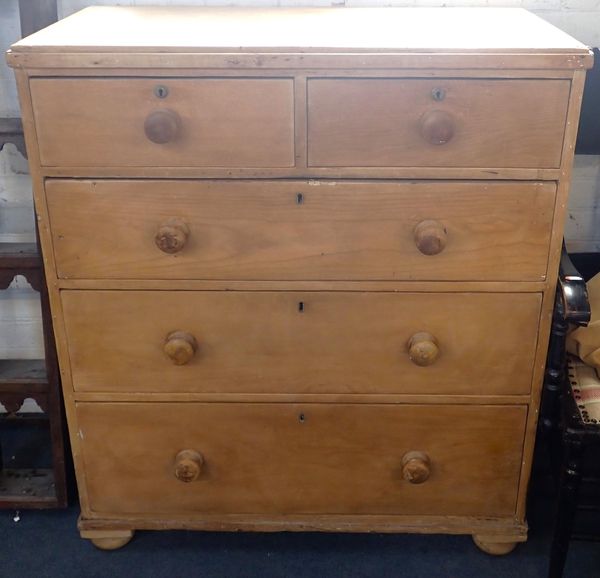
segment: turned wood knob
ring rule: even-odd
[[[409,357],[414,364],[421,366],[428,366],[433,364],[439,356],[439,348],[437,340],[433,335],[427,332],[417,332],[409,340],[407,345],[408,349]]]
[[[182,250],[186,244],[188,237],[190,233],[189,228],[185,222],[178,218],[171,218],[164,222],[159,228],[155,236],[155,242],[158,248],[162,251],[169,254],[173,254]]]
[[[416,245],[420,252],[426,255],[436,255],[443,251],[446,245],[447,239],[447,233],[445,228],[439,221],[431,220],[425,220],[418,223],[414,230],[414,240]]]
[[[144,130],[147,138],[151,141],[157,144],[165,144],[171,142],[176,139],[180,129],[181,123],[179,115],[174,111],[166,109],[161,109],[153,112],[148,115],[144,123]]]
[[[430,475],[430,459],[426,453],[419,451],[410,451],[405,454],[402,459],[402,472],[403,478],[412,484],[420,484],[426,481]]]
[[[454,121],[453,117],[447,112],[438,110],[434,110],[425,113],[421,118],[421,133],[424,139],[434,145],[442,145],[447,143],[453,138],[455,130]]]
[[[204,458],[199,452],[192,450],[182,450],[175,456],[175,477],[182,482],[189,483],[197,480],[202,472],[204,462]]]
[[[196,352],[198,347],[196,339],[189,333],[181,331],[174,331],[169,334],[165,340],[164,349],[167,356],[172,360],[175,365],[182,365],[186,364],[192,359]]]

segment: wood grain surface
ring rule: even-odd
[[[290,167],[294,165],[294,107],[292,79],[153,79],[149,78],[127,79],[58,79],[44,78],[31,80],[31,89],[41,163],[46,166],[151,166]],[[145,123],[150,114],[161,110],[169,110],[179,117],[179,131],[172,141],[162,144],[153,143],[145,133]],[[165,98],[155,96],[161,87],[168,92]]]
[[[308,166],[394,166],[531,167],[550,168],[559,167],[570,85],[566,80],[392,79],[317,79],[308,80]],[[447,115],[441,120],[453,126],[453,136],[444,144],[433,144],[422,134],[426,115],[435,113]],[[442,100],[434,99],[435,91],[444,96]]]
[[[545,279],[556,184],[535,182],[490,182],[266,181],[48,180],[46,188],[59,278],[75,279],[366,280],[536,281]],[[433,218],[446,230],[446,246],[436,255],[426,255],[418,248],[417,225]],[[158,230],[176,218],[190,230],[182,249],[170,254],[158,249],[154,240]]]
[[[346,52],[372,50],[378,52],[403,50],[433,52],[472,51],[477,53],[495,51],[516,54],[523,52],[586,52],[587,48],[564,32],[523,9],[489,8],[388,8],[384,11],[379,8],[281,8],[275,9],[251,7],[93,7],[79,12],[36,34],[14,44],[14,51],[64,52],[69,51],[111,51],[118,49],[134,52],[142,52],[160,49],[170,52],[216,51],[220,49],[255,52],[270,48],[277,51],[291,47],[301,50],[342,50]]]
[[[198,517],[210,513],[276,515],[284,513],[442,515],[514,517],[526,406],[445,406],[310,404],[183,404],[77,403],[77,410],[91,511],[95,517],[119,517],[124,515],[165,516],[192,512]],[[402,456],[413,449],[428,453],[430,460],[430,478],[422,484],[411,484],[402,477]],[[196,481],[185,483],[175,477],[176,455],[182,450],[193,450],[203,455],[203,468]]]
[[[473,533],[481,544],[505,544],[526,540],[525,506],[583,82],[593,57],[586,47],[522,9],[360,9],[115,8],[88,9],[14,46],[7,57],[16,72],[82,511],[81,534],[109,548],[127,542],[135,529],[390,531]]]
[[[61,292],[74,388],[78,391],[117,392],[320,393],[513,394],[530,392],[533,355],[536,347],[540,294],[475,294],[324,292],[65,291]],[[184,331],[195,337],[199,348],[190,363],[176,366],[164,351],[165,338],[174,331]],[[440,356],[431,366],[421,368],[410,359],[408,345],[411,336],[425,330],[437,338]]]

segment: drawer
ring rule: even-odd
[[[91,513],[107,518],[121,514],[193,516],[200,514],[379,514],[514,517],[526,415],[525,406],[453,406],[309,404],[171,403],[77,403],[77,416]]]
[[[309,167],[408,167],[455,167],[478,168],[492,167],[515,168],[522,167],[559,168],[570,88],[569,80],[531,80],[443,79],[309,79],[308,84],[308,151]]]
[[[198,79],[132,78],[78,79],[32,79],[30,85],[41,162],[42,166],[91,167],[153,167],[157,166],[190,167],[288,167],[295,165],[293,79]]]
[[[58,275],[63,278],[306,280],[463,280],[538,281],[545,278],[555,198],[556,184],[529,182],[426,182],[232,181],[48,180],[46,188]]]
[[[81,391],[115,392],[327,393],[496,394],[525,394],[530,391],[541,300],[541,294],[473,293],[312,292],[226,291],[67,291],[61,293],[74,389]]]

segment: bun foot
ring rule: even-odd
[[[84,538],[89,539],[96,548],[103,550],[115,550],[124,546],[130,542],[134,534],[134,530],[88,530],[84,531],[81,531],[81,537]]]
[[[509,539],[503,541],[501,536],[489,536],[473,535],[472,538],[477,547],[484,552],[491,555],[498,556],[505,555],[513,551],[517,544],[517,542]]]

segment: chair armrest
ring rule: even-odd
[[[591,317],[590,305],[585,282],[573,264],[568,255],[564,241],[563,242],[559,271],[557,290],[561,298],[563,307],[564,318],[568,323],[580,326],[587,326]]]

